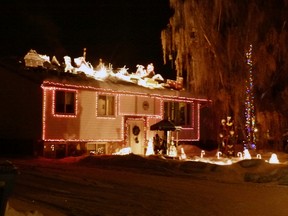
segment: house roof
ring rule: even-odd
[[[130,93],[146,95],[156,95],[166,97],[164,96],[185,97],[192,98],[190,93],[183,91],[179,91],[169,88],[165,88],[153,89],[140,86],[134,83],[126,82],[122,80],[112,79],[113,80],[107,79],[104,81],[95,80],[91,78],[87,77],[83,74],[79,76],[82,78],[67,75],[69,76],[60,77],[62,76],[49,77],[43,80],[43,86],[51,86],[66,87],[77,89],[86,89],[91,90],[104,89],[109,92],[110,91],[116,91],[120,93]],[[202,101],[206,101],[206,99],[199,99],[193,98],[193,99]]]
[[[192,93],[188,92],[183,89],[179,90],[175,90],[164,83],[156,83],[152,81],[149,86],[149,80],[147,80],[148,84],[145,86],[139,84],[139,80],[127,80],[120,77],[114,75],[113,73],[103,79],[98,80],[82,72],[73,73],[65,72],[63,66],[47,64],[43,63],[44,67],[29,67],[25,66],[24,62],[14,59],[15,60],[11,60],[0,61],[0,66],[10,73],[14,73],[22,77],[40,85],[47,86],[59,86],[72,88],[79,89],[88,89],[93,90],[101,88],[102,89],[106,89],[108,91],[116,91],[122,93],[128,92],[149,95],[156,95],[188,98],[202,102],[207,102],[207,99],[193,97]]]

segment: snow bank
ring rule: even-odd
[[[229,182],[247,182],[262,183],[275,182],[282,185],[288,185],[288,174],[287,163],[277,164],[269,164],[265,159],[246,159],[240,160],[237,158],[231,159],[223,158],[217,159],[215,156],[202,158],[195,156],[193,160],[189,160],[183,161],[156,155],[152,155],[147,157],[131,154],[127,155],[88,156],[83,157],[74,163],[80,166],[102,167],[118,169],[133,169],[133,171],[145,172],[147,174],[173,175],[192,176],[214,180]],[[231,164],[227,163],[230,159]]]
[[[10,205],[22,213],[10,208],[6,215],[12,216],[36,216],[65,215],[73,215],[95,215],[180,215],[188,215],[197,209],[198,213],[192,215],[224,215],[249,215],[265,215],[266,211],[261,210],[262,206],[275,213],[270,215],[284,215],[287,197],[288,175],[288,154],[277,154],[280,162],[279,164],[269,164],[268,160],[272,153],[257,152],[251,153],[251,159],[216,157],[215,152],[207,152],[201,155],[202,150],[195,147],[188,147],[184,149],[188,156],[186,161],[161,155],[142,156],[133,154],[125,155],[104,155],[69,157],[61,159],[35,158],[27,160],[14,160],[14,164],[21,170],[22,175],[19,176],[17,188],[19,191],[16,195],[17,200],[26,200],[26,202],[18,203],[11,199]],[[43,206],[39,205],[40,201],[47,204],[53,212],[46,213],[48,209]],[[35,205],[27,208],[28,200],[38,200]],[[155,210],[155,200],[162,202],[161,208]],[[166,209],[172,203],[176,203],[177,209]],[[240,201],[241,205],[236,212],[234,204]],[[212,203],[207,210],[198,206],[207,206],[207,202]],[[40,212],[22,212],[35,208]],[[226,202],[230,202],[222,210],[221,205]],[[253,186],[259,183],[263,184],[258,187]],[[261,159],[255,156],[261,153]],[[281,201],[275,203],[275,197]],[[230,196],[236,192],[238,196]],[[47,195],[42,196],[44,190]],[[265,187],[266,183],[270,187]]]
[[[5,216],[44,216],[44,215],[36,210],[37,211],[21,212],[16,210],[9,206],[9,202],[8,201],[6,208]]]

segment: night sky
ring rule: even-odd
[[[95,1],[82,0],[77,2],[64,0],[36,1],[28,0],[24,1],[14,0],[1,0],[0,6],[1,24],[1,46],[0,53],[1,57],[14,56],[23,57],[30,49],[34,49],[39,53],[51,56],[55,55],[59,61],[63,61],[63,56],[68,55],[73,58],[82,56],[84,47],[87,47],[87,60],[94,65],[98,64],[99,57],[103,59],[104,63],[112,63],[114,69],[125,65],[129,68],[129,72],[135,72],[137,63],[145,66],[149,63],[154,63],[156,72],[163,74],[169,67],[163,65],[161,38],[161,30],[165,28],[169,22],[169,18],[172,14],[169,5],[169,0],[93,0]]]

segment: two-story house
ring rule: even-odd
[[[59,67],[44,68],[37,63],[37,67],[28,67],[23,63],[1,61],[0,65],[1,87],[0,99],[2,103],[0,110],[1,114],[0,127],[0,151],[8,153],[31,153],[43,155],[47,157],[62,157],[92,152],[96,154],[115,154],[121,149],[129,147],[132,153],[144,155],[149,141],[151,141],[156,133],[163,135],[161,131],[151,131],[149,127],[164,118],[168,118],[176,125],[182,128],[177,135],[177,141],[187,143],[200,140],[200,109],[202,104],[207,104],[207,100],[192,97],[191,93],[181,90],[177,90],[165,87],[153,88],[126,81],[122,79],[112,79],[98,80],[79,72],[75,73],[66,72]]]

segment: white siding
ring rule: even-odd
[[[77,117],[58,117],[52,115],[52,95],[53,90],[46,90],[46,98],[45,121],[44,125],[45,131],[45,135],[44,139],[49,140],[79,140],[83,141],[96,140],[107,140],[118,141],[122,139],[123,135],[122,120],[122,116],[115,116],[115,118],[100,118],[96,116],[96,92],[92,91],[78,90]]]
[[[160,113],[160,101],[159,99],[155,99],[155,97],[142,96],[126,95],[120,95],[119,98],[119,114],[122,115],[141,115],[145,116],[150,115],[159,115]]]
[[[136,105],[135,107],[136,101],[136,96],[134,95],[120,95],[119,98],[119,115],[129,115],[133,114],[134,115],[136,111]]]
[[[155,115],[155,105],[154,100],[156,99],[149,97],[139,97],[141,96],[137,97],[136,106],[136,112],[137,114],[146,115]],[[160,110],[160,107],[159,108]]]
[[[110,94],[115,94],[115,100],[117,107],[115,107],[115,116],[102,117],[96,116],[96,106],[97,92],[93,90],[81,89],[77,91],[77,116],[55,116],[52,111],[53,97],[53,88],[44,88],[44,106],[45,104],[43,123],[43,139],[46,140],[65,141],[63,140],[76,141],[124,141],[124,124],[125,116],[135,116],[147,118],[147,125],[148,127],[146,137],[148,139],[152,138],[156,132],[149,130],[150,125],[154,124],[162,119],[163,100],[159,97],[139,95],[110,93]],[[197,101],[193,107],[192,118],[192,124],[190,128],[179,132],[179,140],[199,140],[199,109]]]

